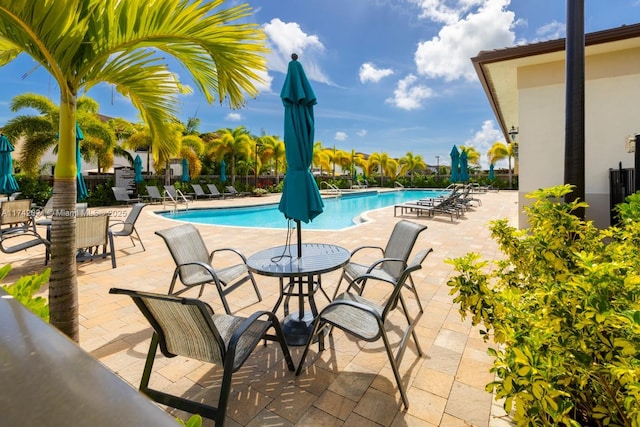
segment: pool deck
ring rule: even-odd
[[[409,345],[400,366],[410,401],[409,410],[401,411],[400,397],[381,342],[358,344],[338,330],[328,342],[327,349],[318,356],[316,346],[312,347],[303,372],[298,378],[284,367],[280,351],[273,344],[258,347],[243,367],[235,373],[226,426],[485,426],[498,427],[510,425],[500,407],[483,388],[493,378],[489,371],[493,360],[485,353],[488,346],[468,320],[462,321],[446,284],[453,268],[443,260],[474,251],[489,259],[499,258],[500,254],[487,226],[490,220],[506,218],[515,224],[518,212],[517,192],[502,191],[479,194],[482,204],[452,223],[448,216],[429,217],[410,215],[395,218],[393,206],[370,212],[366,223],[341,231],[318,231],[302,229],[303,241],[337,244],[351,250],[364,244],[384,246],[395,223],[403,218],[426,224],[428,228],[418,239],[414,250],[431,247],[435,250],[413,276],[425,311],[416,329],[425,355],[418,357],[413,344]],[[178,223],[153,214],[164,207],[158,204],[146,206],[136,225],[147,250],[132,246],[128,238],[115,238],[118,268],[112,269],[109,259],[78,263],[80,346],[137,389],[152,331],[128,297],[109,295],[109,287],[123,287],[166,294],[175,266],[162,240],[153,232]],[[169,359],[158,357],[150,385],[175,393],[209,399],[218,391],[220,368],[180,357]],[[196,224],[210,249],[231,246],[249,255],[263,249],[285,244],[286,230],[226,227]],[[256,276],[264,300],[258,304],[250,286],[243,286],[228,296],[232,311],[245,315],[261,309],[272,309],[278,295],[277,278]],[[17,254],[1,254],[1,264],[10,263],[14,267],[4,283],[43,268],[44,254],[43,248],[32,248]],[[192,202],[189,207],[237,206],[278,202],[277,195]],[[323,286],[331,296],[341,273],[337,271],[323,276]],[[216,310],[223,311],[215,289],[207,289],[203,297]],[[130,208],[119,206],[108,208],[122,220]],[[297,367],[303,348],[290,347]],[[180,411],[170,410],[173,415],[186,420],[190,415]],[[321,307],[328,302],[320,294],[316,300]],[[213,426],[213,422],[205,420],[204,426]]]

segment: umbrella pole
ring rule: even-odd
[[[301,248],[302,243],[301,232],[301,227],[300,220],[296,220],[297,236],[297,254],[298,258],[302,258],[302,246]]]

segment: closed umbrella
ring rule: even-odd
[[[182,169],[181,181],[184,182],[189,182],[190,180],[189,172],[188,167],[188,162],[186,158],[183,158],[181,163]]]
[[[0,133],[0,193],[9,195],[12,193],[17,191],[19,187],[13,175],[13,161],[11,152],[15,150],[6,136]]]
[[[225,183],[227,179],[226,174],[226,163],[224,159],[223,159],[220,164],[220,181],[221,179],[222,183]]]
[[[139,155],[136,155],[135,159],[134,160],[134,181],[137,185],[138,184],[144,181],[144,178],[142,174],[142,160]]]
[[[489,169],[489,178],[490,180],[494,180],[495,178],[494,165],[495,164],[491,163]]]
[[[465,182],[469,181],[468,164],[468,160],[466,151],[463,150],[460,156],[460,178],[459,176],[460,181]]]
[[[301,246],[301,236],[300,221],[307,223],[318,215],[322,213],[324,207],[317,184],[310,170],[313,154],[313,149],[315,126],[313,107],[317,102],[316,97],[301,65],[297,60],[297,55],[293,54],[288,66],[288,72],[281,93],[281,97],[284,107],[284,139],[287,164],[287,170],[279,210],[289,219],[295,220],[297,225],[298,257],[302,257]]]
[[[88,197],[88,191],[82,173],[82,159],[80,151],[80,141],[84,139],[83,133],[78,124],[76,122],[76,151],[77,173],[76,181],[77,183],[77,202],[82,201]]]
[[[460,154],[456,146],[454,145],[450,153],[451,159],[451,172],[450,181],[453,183],[460,181],[459,170],[458,172],[459,166]]]

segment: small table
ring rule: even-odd
[[[280,278],[280,295],[273,310],[274,314],[284,299],[284,312],[283,329],[287,343],[292,346],[305,345],[312,330],[313,319],[319,314],[315,303],[314,294],[319,288],[330,301],[328,296],[321,287],[321,275],[338,269],[347,264],[351,253],[346,249],[336,245],[315,243],[306,243],[301,245],[302,257],[298,258],[297,253],[297,245],[279,246],[261,251],[247,258],[247,265],[250,271],[257,274]],[[289,314],[288,303],[291,296],[298,297],[298,311]],[[308,298],[311,312],[305,312],[304,298]],[[284,278],[289,278],[288,284],[284,282]]]

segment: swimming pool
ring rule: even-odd
[[[325,205],[323,213],[307,224],[303,224],[303,229],[326,230],[341,230],[365,221],[362,216],[365,212],[390,206],[400,203],[425,198],[438,197],[449,192],[444,190],[402,190],[379,193],[375,191],[359,193],[345,193],[340,197],[323,199]],[[166,211],[157,213],[166,218],[193,223],[228,226],[286,229],[289,223],[278,209],[278,203],[265,205],[231,208],[208,208],[171,212]]]

